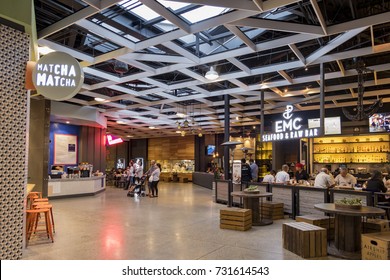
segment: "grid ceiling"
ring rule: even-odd
[[[78,95],[65,102],[83,106],[95,107],[108,118],[108,131],[121,137],[149,138],[175,134],[178,124],[186,119],[191,123],[187,133],[214,133],[223,131],[224,95],[231,96],[230,108],[232,125],[256,126],[260,124],[260,91],[265,90],[265,114],[278,113],[288,100],[298,110],[309,110],[318,109],[320,86],[320,63],[324,63],[326,92],[326,108],[337,108],[357,105],[357,72],[355,68],[356,59],[362,60],[370,70],[365,81],[365,104],[371,104],[376,98],[382,98],[384,103],[390,103],[390,0],[377,1],[349,0],[306,1],[286,0],[273,1],[197,0],[185,1],[143,0],[107,1],[89,0],[35,0],[35,8],[39,45],[66,52],[78,59],[84,67],[85,82]],[[208,81],[204,76],[211,66],[220,74],[216,81]],[[104,103],[95,101],[95,97],[107,99]],[[187,117],[178,117],[177,113],[184,113]]]

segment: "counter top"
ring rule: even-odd
[[[94,176],[90,177],[74,178],[54,179],[50,179],[47,181],[52,182],[56,182],[73,181],[85,181],[96,180],[101,179],[106,177],[106,175],[102,175],[104,176]]]

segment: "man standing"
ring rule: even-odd
[[[357,180],[356,177],[351,174],[348,173],[348,171],[347,167],[343,166],[339,168],[340,172],[340,174],[336,176],[335,181],[336,185],[341,186],[350,186],[351,188],[355,186],[357,184]]]
[[[250,159],[249,164],[250,162],[250,166],[251,172],[252,182],[257,182],[258,180],[258,166],[254,160],[252,159]]]
[[[333,177],[330,173],[328,169],[326,167],[322,167],[324,168],[321,168],[321,172],[318,174],[317,175],[315,179],[314,186],[317,187],[327,188],[332,187],[335,185],[335,182]]]
[[[277,173],[275,177],[275,179],[276,183],[280,183],[287,184],[289,182],[290,178],[289,174],[287,173],[289,169],[288,165],[287,164],[283,164],[285,165],[282,165],[282,170]]]
[[[243,183],[252,181],[251,180],[251,169],[249,165],[248,163],[247,165],[245,158],[244,158],[242,159],[241,160],[241,182]]]

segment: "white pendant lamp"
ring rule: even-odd
[[[214,80],[218,78],[219,78],[219,74],[214,70],[213,66],[211,66],[209,71],[205,74],[205,78],[209,80]]]

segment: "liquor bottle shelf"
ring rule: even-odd
[[[312,154],[323,154],[321,155],[328,154],[377,154],[390,153],[390,152],[386,151],[381,151],[377,152],[315,152]]]

